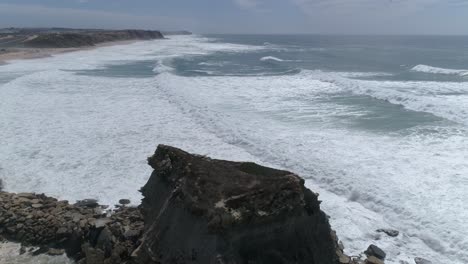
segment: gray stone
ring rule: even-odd
[[[20,193],[16,194],[17,197],[21,197],[26,198],[33,199],[37,196],[33,193]]]
[[[75,206],[86,207],[91,208],[95,208],[99,206],[98,201],[95,199],[83,199],[85,200],[80,200],[75,203]]]
[[[60,236],[70,234],[70,233],[66,227],[62,227],[58,229],[56,233],[59,237]]]
[[[96,219],[94,222],[94,226],[97,228],[102,228],[106,226],[106,225],[112,221],[112,219],[108,218],[99,218],[101,219]]]
[[[39,204],[40,202],[40,200],[38,199],[32,199],[31,202],[33,204]]]
[[[79,213],[73,213],[71,217],[73,222],[77,223],[78,222],[83,218],[83,215]]]
[[[432,264],[432,262],[426,259],[418,257],[417,256],[414,260],[416,264]]]
[[[130,204],[132,202],[128,199],[120,199],[119,202],[119,204],[124,205]]]
[[[378,246],[371,244],[365,252],[366,255],[370,256],[374,256],[378,258],[379,259],[384,260],[386,256],[386,253],[381,249]]]
[[[384,264],[384,262],[380,259],[374,256],[370,256],[366,259],[365,263],[368,264]]]
[[[391,237],[397,237],[399,235],[399,231],[390,229],[379,229],[375,231],[379,232],[384,233]]]

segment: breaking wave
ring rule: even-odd
[[[455,75],[464,76],[468,76],[468,70],[456,69],[450,69],[435,67],[427,65],[420,64],[412,68],[411,70],[417,72],[429,73],[438,74]]]
[[[267,57],[263,57],[259,60],[262,61],[271,61],[282,62],[285,60],[272,56],[265,56]]]

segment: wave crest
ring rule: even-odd
[[[412,68],[411,71],[422,72],[426,73],[441,74],[453,75],[468,76],[468,70],[456,69],[450,69],[435,67],[427,65],[421,64]]]
[[[272,56],[265,56],[267,57],[263,57],[259,60],[262,61],[271,61],[282,62],[285,60]]]

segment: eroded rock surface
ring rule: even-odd
[[[317,195],[304,187],[304,180],[291,172],[273,169],[246,162],[235,162],[211,159],[203,156],[193,155],[176,148],[160,145],[153,156],[148,159],[149,164],[155,169],[148,183],[141,189],[144,196],[141,208],[145,219],[145,232],[141,245],[134,255],[139,263],[294,263],[322,264],[338,262],[338,248],[326,216],[320,209]]]

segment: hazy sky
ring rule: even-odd
[[[186,29],[200,33],[314,33],[337,34],[468,34],[468,0],[163,0],[0,0],[0,27],[19,26],[36,27],[51,26],[91,28],[134,28],[157,29]]]

